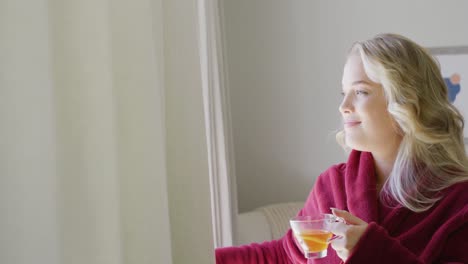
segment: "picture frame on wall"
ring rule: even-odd
[[[468,46],[455,46],[451,47],[437,47],[429,48],[429,50],[433,56],[437,59],[440,64],[441,72],[445,82],[449,91],[449,98],[451,102],[461,113],[465,119],[464,138],[465,145],[468,145]]]

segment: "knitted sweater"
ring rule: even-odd
[[[456,184],[448,188],[441,193],[443,198],[436,203],[432,208],[422,213],[415,213],[403,207],[395,208],[388,208],[379,203],[376,187],[374,165],[372,155],[367,152],[352,151],[347,162],[333,166],[319,176],[303,208],[297,215],[311,215],[319,213],[330,213],[330,207],[346,210],[369,223],[365,232],[358,242],[346,263],[352,264],[357,263],[397,263],[401,264],[412,263],[468,263],[468,182]],[[220,248],[216,249],[216,260],[217,264],[296,263],[307,263],[290,230],[281,239],[262,243],[254,243],[246,246]],[[313,263],[342,263],[333,249],[329,246],[327,258],[315,259]]]

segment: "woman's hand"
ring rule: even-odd
[[[331,243],[332,248],[336,251],[338,256],[344,261],[349,257],[355,246],[361,237],[364,233],[368,225],[366,222],[344,210],[340,210],[335,208],[331,208],[333,214],[344,219],[345,223],[339,222],[333,225],[332,232],[336,235],[341,237],[334,239]]]

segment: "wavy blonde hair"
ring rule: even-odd
[[[403,136],[393,169],[384,185],[380,194],[381,200],[391,205],[391,200],[396,201],[398,205],[403,206],[415,212],[422,212],[432,207],[441,198],[441,191],[458,182],[468,181],[468,159],[464,148],[463,135],[464,119],[458,110],[449,102],[448,91],[443,79],[437,62],[425,49],[409,39],[395,34],[380,34],[369,40],[354,43],[348,55],[359,54],[362,60],[366,73],[371,80],[382,85],[388,103],[387,107],[396,124],[396,130]],[[337,141],[344,146],[344,131],[340,130],[337,134]]]

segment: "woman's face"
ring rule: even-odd
[[[360,56],[357,54],[349,57],[344,67],[342,82],[343,96],[343,100],[339,108],[343,118],[346,145],[353,149],[372,152],[381,152],[394,151],[401,141],[401,137],[397,133],[394,122],[387,109],[387,104],[384,91],[381,85],[370,80],[366,73]]]

